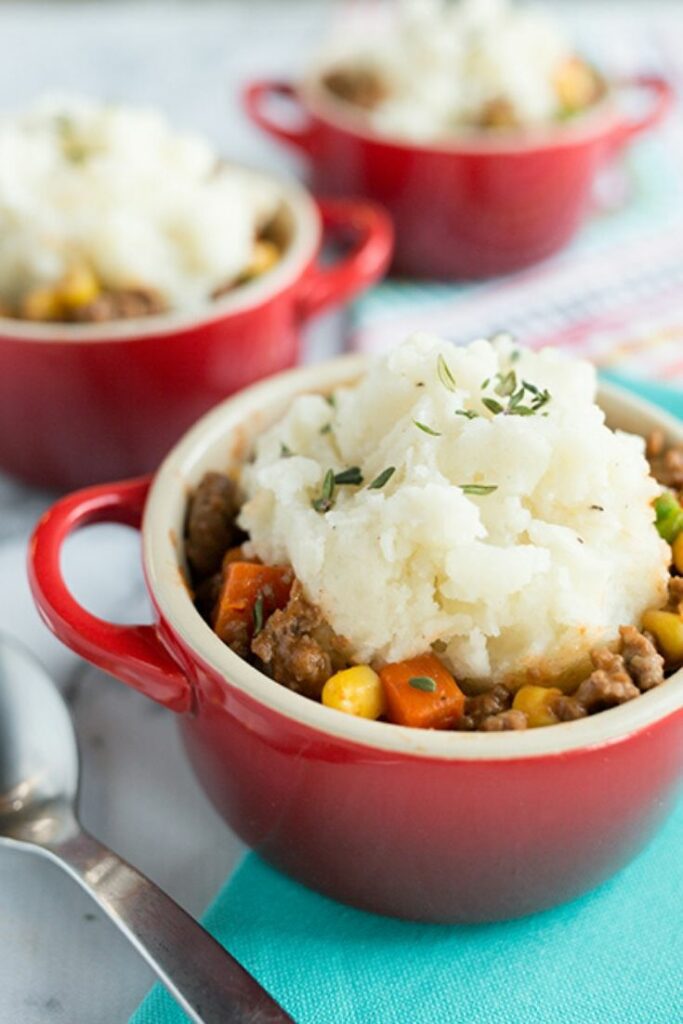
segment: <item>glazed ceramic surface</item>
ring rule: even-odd
[[[512,133],[473,133],[430,145],[385,138],[369,130],[363,118],[310,80],[298,88],[286,81],[258,81],[245,88],[245,110],[257,125],[304,156],[313,190],[325,195],[346,194],[366,196],[384,204],[394,219],[397,236],[393,270],[407,276],[459,279],[486,277],[513,271],[542,259],[563,245],[574,233],[589,208],[596,176],[605,162],[635,136],[654,126],[670,106],[673,94],[669,84],[659,77],[642,76],[623,83],[591,111],[564,125]],[[621,111],[615,93],[635,89],[649,94],[651,103],[646,113],[632,118]],[[278,98],[296,106],[299,116],[295,128],[273,105]]]
[[[383,275],[391,255],[392,227],[386,215],[368,202],[337,199],[316,204],[302,188],[267,178],[279,190],[290,229],[290,242],[283,258],[273,270],[192,314],[180,313],[95,325],[39,324],[0,318],[0,468],[32,483],[63,490],[111,478],[134,475],[154,469],[168,449],[201,414],[228,395],[265,376],[294,365],[298,359],[302,328],[312,316],[350,299]],[[317,259],[324,235],[347,243],[348,251],[335,264],[323,266]]]
[[[317,704],[274,683],[223,645],[195,611],[185,580],[183,529],[188,494],[207,469],[223,469],[244,457],[254,436],[281,414],[296,393],[333,388],[357,377],[365,363],[357,357],[277,376],[225,402],[200,421],[173,450],[154,477],[86,489],[61,500],[42,518],[32,541],[29,567],[34,596],[47,623],[71,648],[177,714],[185,745],[196,773],[219,813],[245,840],[280,869],[332,897],[380,913],[431,921],[487,921],[527,914],[574,897],[610,876],[641,848],[671,808],[683,770],[683,672],[628,704],[583,720],[520,733],[456,733],[424,731],[354,718]],[[157,620],[151,626],[119,626],[94,617],[75,601],[61,576],[60,551],[71,531],[97,521],[122,522],[142,529],[144,566]],[[674,441],[683,442],[683,425],[658,410],[615,389],[604,388],[600,399],[611,425],[644,434],[660,425]]]

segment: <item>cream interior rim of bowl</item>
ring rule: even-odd
[[[206,470],[223,470],[247,453],[251,439],[279,416],[296,394],[314,391],[326,392],[356,379],[368,365],[368,356],[346,356],[331,362],[279,374],[228,399],[197,422],[165,459],[153,482],[145,512],[143,527],[143,554],[147,578],[156,605],[172,628],[203,662],[224,676],[227,686],[243,692],[266,707],[330,737],[391,753],[449,760],[521,759],[561,754],[615,742],[683,708],[683,668],[673,675],[664,684],[621,706],[584,719],[533,730],[490,734],[422,730],[357,718],[326,707],[281,686],[232,652],[211,630],[196,612],[184,581],[183,530],[188,495]],[[598,399],[613,426],[644,434],[660,426],[672,441],[683,442],[683,423],[618,388],[602,385]]]
[[[616,90],[608,85],[605,95],[584,112],[567,122],[503,131],[470,130],[431,141],[413,140],[397,135],[381,133],[372,129],[367,116],[362,110],[356,111],[351,104],[333,96],[321,81],[327,68],[317,67],[301,83],[298,91],[304,106],[318,118],[342,130],[372,142],[398,148],[451,154],[468,153],[514,153],[551,148],[569,147],[603,135],[616,126],[619,117],[616,101]]]
[[[123,341],[145,337],[173,334],[212,323],[229,315],[257,307],[295,281],[313,256],[321,234],[320,216],[311,195],[296,182],[238,165],[277,191],[280,201],[292,219],[292,235],[283,256],[271,270],[216,300],[210,300],[195,309],[184,310],[95,324],[47,323],[0,317],[0,338],[20,341],[72,343],[77,344],[100,341]]]

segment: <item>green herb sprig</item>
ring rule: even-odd
[[[395,467],[391,466],[384,470],[368,485],[368,489],[382,489],[395,472]]]
[[[470,484],[460,484],[459,486],[464,494],[476,496],[485,496],[494,492],[498,489],[498,485]]]
[[[437,437],[442,436],[440,432],[435,430],[426,424],[416,420],[413,420],[414,425],[419,429],[425,433],[431,436]]]
[[[494,415],[507,415],[528,416],[535,415],[551,401],[551,393],[546,389],[541,389],[529,381],[524,380],[518,381],[516,370],[512,369],[504,373],[500,372],[495,377],[496,383],[494,387],[495,393],[501,398],[507,398],[506,405],[488,396],[482,397],[482,403]],[[485,390],[492,381],[488,379],[482,383],[481,389]]]
[[[333,504],[335,481],[334,470],[328,469],[325,475],[322,486],[320,496],[312,500],[312,506],[315,511],[323,513],[328,511],[332,508]]]
[[[437,683],[433,678],[426,676],[418,676],[409,679],[409,685],[413,688],[425,692],[432,693],[437,690]]]
[[[320,495],[312,500],[312,506],[316,512],[324,513],[330,510],[334,504],[336,486],[353,485],[360,485],[364,482],[360,467],[354,466],[336,473],[331,468],[326,471],[322,486]]]
[[[457,391],[457,386],[456,381],[452,373],[444,356],[440,353],[437,360],[437,375],[440,382],[448,391],[453,392]]]
[[[264,597],[260,593],[255,602],[253,610],[254,629],[252,634],[255,636],[262,631],[264,621]]]
[[[362,472],[358,466],[353,466],[336,474],[334,477],[334,483],[337,485],[361,485],[363,482]]]

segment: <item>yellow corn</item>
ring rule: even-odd
[[[677,613],[653,609],[647,611],[643,617],[643,628],[653,635],[661,652],[668,662],[675,663],[683,661],[683,620]]]
[[[255,241],[251,259],[243,274],[243,278],[247,280],[257,277],[269,270],[277,263],[280,257],[280,252],[277,246],[273,242],[263,239]]]
[[[676,538],[672,546],[672,553],[674,566],[679,573],[683,574],[683,531]]]
[[[550,688],[533,685],[525,685],[518,690],[513,701],[513,709],[523,711],[527,716],[529,727],[538,727],[550,725],[558,721],[552,709],[552,705],[556,698],[562,695],[562,691],[557,688]]]
[[[562,108],[570,113],[582,110],[591,104],[596,97],[597,88],[595,72],[583,62],[575,58],[571,58],[562,64],[555,78],[556,91]]]
[[[87,266],[75,266],[69,270],[58,286],[58,292],[65,307],[71,311],[87,305],[96,299],[100,293],[100,286],[93,272]]]
[[[20,309],[20,314],[23,319],[35,321],[52,321],[62,319],[64,311],[60,293],[56,287],[39,287],[30,291],[23,296]]]
[[[359,665],[339,672],[328,679],[323,688],[322,701],[324,705],[357,716],[370,719],[375,719],[381,716],[385,710],[384,690],[379,675],[366,665]]]

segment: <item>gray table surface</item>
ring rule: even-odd
[[[236,100],[238,84],[257,73],[296,73],[322,33],[329,14],[325,0],[244,0],[240,2],[121,0],[43,3],[0,0],[0,107],[9,108],[25,103],[44,90],[79,90],[106,97],[152,103],[165,109],[177,124],[206,132],[223,152],[252,164],[293,172],[295,163],[247,125]],[[82,816],[87,827],[153,878],[191,912],[198,915],[239,861],[244,850],[204,800],[181,752],[173,717],[112,679],[82,664],[49,635],[33,608],[25,577],[26,542],[32,526],[51,496],[0,478],[0,629],[25,641],[57,678],[71,705],[82,748],[84,768]],[[80,891],[54,867],[26,855],[0,853],[0,1024],[123,1024],[153,980],[150,971]],[[143,621],[149,614],[140,572],[137,535],[112,527],[97,527],[69,543],[65,568],[77,594],[94,612],[124,621]],[[337,316],[320,322],[309,337],[307,359],[320,358],[340,348],[344,322]],[[676,5],[642,3],[650,19]],[[596,4],[572,4],[569,12],[581,22],[580,6],[594,10]]]

